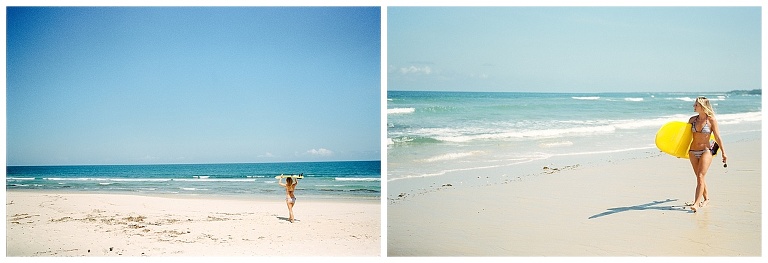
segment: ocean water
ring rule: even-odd
[[[499,93],[388,91],[387,103],[387,180],[391,189],[406,185],[418,178],[436,178],[452,173],[498,167],[523,168],[532,163],[539,169],[549,161],[558,158],[589,160],[599,156],[644,153],[658,153],[654,141],[656,131],[665,123],[675,120],[684,121],[696,114],[692,109],[696,96],[706,96],[713,103],[724,143],[745,136],[760,136],[762,115],[761,95],[740,95],[725,93]]]
[[[281,174],[294,174],[303,173],[305,177],[299,181],[296,193],[298,197],[341,199],[379,199],[381,190],[381,161],[350,161],[348,162],[305,162],[283,163],[229,164],[181,164],[159,165],[99,165],[77,166],[6,166],[6,189],[29,189],[60,190],[84,192],[129,193],[156,195],[204,195],[235,196],[284,199],[285,192],[274,177]]]

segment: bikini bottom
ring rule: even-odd
[[[694,155],[697,158],[701,158],[702,155],[706,152],[711,150],[707,148],[706,148],[702,150],[689,150],[689,153]]]

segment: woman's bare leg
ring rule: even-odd
[[[697,185],[696,189],[693,203],[690,204],[690,208],[695,212],[697,211],[698,205],[697,203],[698,199],[698,195],[700,188],[699,178],[700,158],[695,157],[691,152],[689,155],[689,159],[691,163],[694,173],[697,179]]]
[[[712,160],[712,156],[710,152],[704,152],[700,158],[698,158],[692,155],[689,156],[694,172],[696,176],[697,183],[695,195],[695,199],[692,205],[691,204],[691,209],[695,212],[704,205],[701,205],[709,200],[707,194],[707,188],[705,178],[707,172]]]
[[[288,202],[287,203],[289,211],[289,220],[292,224],[294,221],[294,214],[292,209],[294,205],[294,203]]]
[[[699,194],[700,199],[698,204],[702,207],[708,203],[709,199],[707,193],[707,186],[705,178],[712,161],[713,157],[709,151],[706,151],[701,157],[699,164],[699,171],[697,175],[697,184],[701,184],[701,190]]]

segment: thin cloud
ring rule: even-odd
[[[424,74],[428,75],[432,73],[432,69],[428,66],[419,67],[412,65],[410,67],[406,67],[400,68],[400,72],[403,74]]]
[[[323,148],[319,148],[321,149],[312,149],[307,151],[308,154],[316,156],[329,156],[333,155],[333,151]]]

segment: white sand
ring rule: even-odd
[[[294,207],[296,222],[292,224],[286,220],[288,214],[286,203],[279,201],[255,201],[239,199],[172,198],[108,194],[57,193],[41,191],[6,191],[6,256],[380,256],[380,225],[381,211],[379,201],[308,201],[299,199]]]
[[[387,256],[761,256],[761,140],[752,141],[732,142],[728,144],[729,169],[723,168],[719,155],[715,157],[707,177],[711,204],[697,213],[684,209],[684,203],[693,200],[696,182],[689,161],[660,154],[655,154],[638,159],[583,165],[546,172],[503,184],[474,187],[455,186],[408,197],[388,204]],[[501,174],[499,171],[481,171],[466,175],[471,179],[480,174]]]

